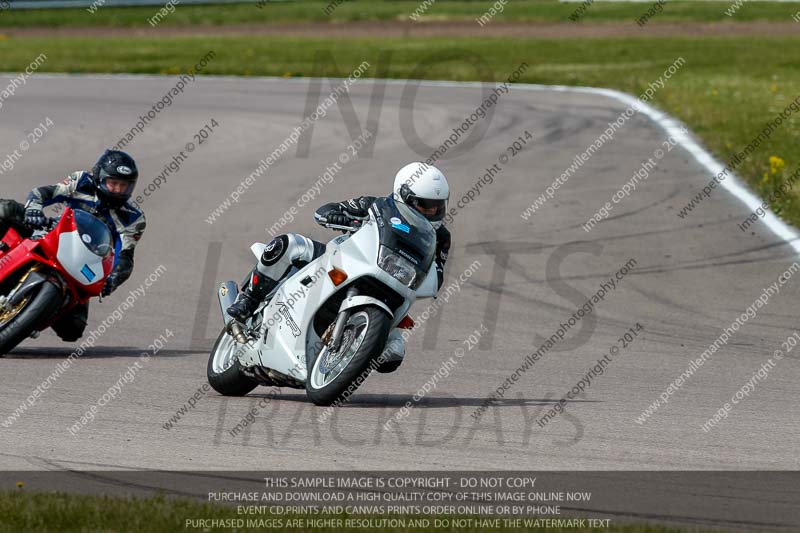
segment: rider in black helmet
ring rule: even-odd
[[[98,198],[108,206],[119,207],[125,204],[131,197],[138,178],[138,170],[135,162],[129,154],[119,151],[106,150],[94,166],[91,175]]]
[[[107,223],[115,241],[115,265],[103,288],[102,295],[107,297],[121,284],[129,278],[133,269],[134,250],[145,229],[146,224],[143,212],[128,202],[138,180],[138,170],[134,159],[127,153],[115,150],[106,150],[100,157],[90,172],[84,171],[73,172],[58,184],[39,187],[31,191],[24,206],[13,200],[0,200],[0,237],[4,236],[9,226],[13,227],[24,237],[30,236],[33,230],[44,225],[47,220],[42,208],[53,204],[61,203],[90,212]],[[88,321],[88,306],[77,306],[69,316],[63,317],[52,327],[64,341],[77,341],[82,335]]]

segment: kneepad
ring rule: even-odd
[[[285,234],[274,238],[267,246],[262,255],[257,268],[260,273],[274,280],[281,279],[292,266],[300,267],[314,259],[314,241],[298,234]]]
[[[2,199],[4,200],[0,200],[0,221],[15,224],[20,224],[24,222],[25,212],[24,206],[15,200]]]

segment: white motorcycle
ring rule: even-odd
[[[410,207],[389,197],[377,200],[371,207],[367,216],[358,227],[323,224],[329,228],[346,232],[328,242],[324,254],[304,267],[291,273],[270,294],[246,324],[241,325],[231,319],[225,311],[237,297],[237,284],[231,280],[220,285],[218,294],[225,325],[211,352],[207,369],[208,381],[215,390],[224,395],[242,396],[260,385],[306,389],[308,397],[317,405],[327,405],[346,400],[373,369],[383,372],[394,371],[402,360],[391,360],[382,355],[390,331],[396,327],[414,327],[406,312],[417,298],[434,297],[438,289],[435,264],[436,234],[430,222]],[[259,259],[266,245],[257,242],[250,248]]]

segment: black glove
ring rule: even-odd
[[[34,228],[40,228],[46,224],[47,220],[42,210],[41,206],[33,204],[26,208],[25,213],[25,224]]]
[[[326,217],[327,223],[342,226],[348,226],[352,225],[353,220],[349,215],[343,214],[332,214],[327,216]]]
[[[119,274],[112,273],[106,280],[101,293],[102,296],[105,297],[109,296],[121,283]]]

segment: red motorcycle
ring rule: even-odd
[[[45,330],[77,305],[86,303],[91,297],[98,296],[114,264],[114,248],[111,232],[104,222],[86,211],[67,207],[59,219],[49,219],[46,228],[34,232],[30,238],[25,239],[14,229],[9,229],[0,243],[0,355],[6,354],[26,338],[38,336],[39,332]]]

